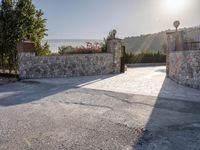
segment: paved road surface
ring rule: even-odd
[[[144,150],[148,149],[157,150],[169,150],[173,149],[180,150],[196,150],[200,149],[200,91],[178,85],[170,80],[165,78],[165,67],[147,67],[141,68],[130,69],[125,74],[75,78],[63,79],[26,80],[21,82],[8,84],[0,86],[0,149],[5,150],[10,149],[14,150],[33,149],[49,149],[90,150]]]

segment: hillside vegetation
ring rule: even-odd
[[[167,42],[167,37],[166,32],[170,31],[171,30],[168,30],[157,33],[144,35],[143,35],[132,37],[127,37],[123,39],[124,45],[125,45],[127,50],[131,52],[134,52],[139,53],[144,50],[150,50],[156,52],[161,51],[161,52],[166,48]],[[186,28],[181,29],[179,30],[183,30],[187,33],[198,32],[197,28],[199,28],[200,26],[196,26],[198,27]]]

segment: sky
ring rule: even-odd
[[[140,35],[143,34],[154,33],[165,30],[169,29],[173,29],[173,21],[180,20],[181,24],[181,27],[190,27],[200,25],[200,0],[33,0],[34,5],[35,3],[37,9],[42,9],[44,16],[47,20],[48,36],[44,39],[102,39],[107,36],[109,31],[115,29],[118,31],[117,36],[121,38]]]

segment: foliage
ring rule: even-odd
[[[166,61],[166,55],[160,52],[154,52],[147,50],[145,50],[140,53],[136,53],[126,52],[125,55],[125,61],[127,64],[140,63],[165,63]]]
[[[104,41],[102,45],[102,52],[107,52],[107,44],[108,40],[115,38],[117,32],[118,31],[114,29],[112,30],[111,30],[106,38],[104,38]]]
[[[48,55],[50,52],[49,48],[46,43],[43,47],[41,44],[41,40],[47,35],[46,32],[47,31],[46,26],[46,19],[43,19],[43,15],[44,15],[42,11],[36,9],[32,2],[32,0],[18,0],[16,4],[15,11],[16,14],[18,19],[17,20],[18,32],[19,38],[17,39],[21,40],[26,39],[31,41],[35,43],[36,49],[36,54],[39,55]]]
[[[51,53],[49,45],[46,43],[43,45],[39,44],[41,43],[39,42],[37,43],[36,44],[36,50],[37,48],[36,54],[40,56],[50,55]],[[38,45],[37,46],[37,44],[38,44]]]
[[[84,54],[97,53],[101,53],[101,51],[102,53],[101,48],[95,49],[97,48],[90,48],[84,47],[80,47],[75,49],[75,54]]]
[[[16,70],[16,52],[17,34],[15,31],[17,31],[16,20],[17,17],[15,15],[14,8],[14,4],[12,0],[2,0],[2,2],[0,6],[0,27],[1,25],[0,32],[0,44],[1,52],[0,50],[1,56],[1,65],[3,70],[4,70],[6,66],[10,71],[12,68]]]
[[[13,69],[17,70],[17,43],[22,40],[29,40],[34,42],[36,47],[36,51],[37,55],[46,55],[50,53],[49,48],[49,47],[46,43],[43,47],[41,44],[41,41],[44,37],[46,34],[46,24],[45,26],[46,21],[47,20],[43,19],[43,14],[41,10],[36,10],[35,6],[33,5],[32,0],[3,0],[0,4],[0,56],[1,66],[4,71],[7,66],[9,70],[13,70]]]
[[[63,46],[59,47],[59,52],[57,52],[61,55],[70,54],[70,53],[74,53],[74,48],[71,46]]]
[[[59,52],[57,52],[61,55],[72,54],[82,54],[97,53],[101,53],[102,51],[100,44],[96,42],[94,43],[87,42],[87,46],[86,47],[84,46],[74,48],[71,46],[63,46],[59,47]]]

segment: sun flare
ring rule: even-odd
[[[185,9],[187,5],[187,1],[189,0],[164,0],[164,7],[167,12],[172,13],[178,13]]]

